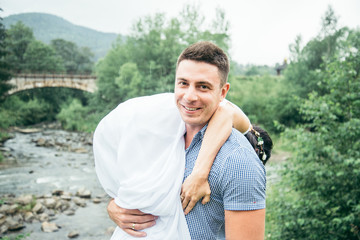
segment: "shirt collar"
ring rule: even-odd
[[[207,124],[196,134],[199,134],[199,136],[202,140],[203,139],[205,132],[208,126],[208,124]]]
[[[195,144],[199,141],[202,141],[206,130],[208,126],[208,124],[206,124],[193,138],[189,146],[186,150],[187,153],[193,146]]]

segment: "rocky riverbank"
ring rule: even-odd
[[[96,177],[92,152],[92,134],[69,132],[58,129],[56,125],[44,125],[29,129],[16,129],[11,133],[12,138],[6,141],[0,148],[5,158],[0,164],[0,237],[7,239],[13,239],[21,235],[28,236],[24,239],[67,239],[71,238],[84,239],[109,239],[114,228],[114,224],[109,220],[106,211],[106,206],[109,199],[102,189]]]
[[[59,214],[70,216],[75,215],[78,208],[84,208],[91,202],[95,204],[99,204],[102,202],[107,203],[109,199],[106,195],[91,197],[91,191],[83,188],[80,189],[74,194],[60,190],[56,190],[49,194],[41,195],[37,196],[28,194],[17,197],[13,194],[9,194],[1,196],[0,217],[0,233],[3,235],[10,232],[15,232],[23,229],[27,226],[24,224],[41,223],[41,230],[47,233],[59,231],[61,229],[61,225],[56,224],[56,220]],[[68,238],[77,238],[80,234],[79,230],[69,230]],[[107,231],[110,235],[113,230],[111,226]]]

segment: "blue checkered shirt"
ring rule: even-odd
[[[192,211],[186,215],[186,219],[189,229],[192,240],[200,239],[203,240],[220,239],[225,238],[225,227],[224,210],[255,210],[265,208],[265,200],[266,178],[265,168],[257,156],[255,152],[245,137],[234,128],[231,135],[227,140],[218,153],[211,169],[209,176],[209,182],[211,190],[211,201],[203,206],[199,201]],[[196,134],[186,152],[186,162],[184,179],[191,173],[200,149],[202,141],[207,125],[201,131]]]

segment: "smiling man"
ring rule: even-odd
[[[244,136],[234,129],[232,133],[217,155],[209,175],[209,182],[211,190],[211,201],[205,205],[198,203],[190,213],[186,215],[186,218],[192,239],[215,239],[225,237],[229,239],[263,239],[265,226],[265,190],[266,182],[264,166],[260,161]],[[209,121],[221,102],[225,98],[230,86],[227,80],[229,69],[229,61],[225,53],[217,46],[209,42],[199,42],[186,48],[178,59],[175,84],[175,96],[178,109],[186,127],[185,141],[186,153],[186,167],[184,179],[191,173],[198,153],[202,143],[202,139]]]
[[[256,240],[264,238],[265,222],[265,191],[266,185],[265,168],[246,138],[234,128],[231,134],[218,153],[215,159],[208,178],[211,190],[211,200],[205,205],[198,202],[190,213],[186,214],[186,220],[192,239],[206,240],[215,239],[237,239]],[[184,136],[186,160],[184,179],[190,175],[194,167],[209,120],[217,109],[229,90],[230,85],[227,81],[229,70],[229,61],[222,49],[210,42],[198,42],[185,49],[178,58],[175,83],[175,100],[182,119],[185,123],[186,131]],[[126,210],[118,211],[108,208],[110,217],[116,222],[115,216],[119,219],[132,221]],[[140,212],[136,223],[143,223],[144,229],[154,224],[152,217],[146,216],[142,217]],[[178,239],[175,235],[173,239]]]

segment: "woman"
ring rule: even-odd
[[[213,161],[218,151],[230,134],[232,126],[244,133],[250,128],[250,122],[240,109],[228,102],[224,102],[211,119],[203,141],[203,145],[192,173],[185,181],[181,191],[181,186],[184,172],[185,150],[183,137],[185,132],[185,128],[174,102],[174,95],[169,93],[131,99],[121,104],[104,118],[99,124],[94,134],[94,151],[96,171],[100,181],[105,190],[114,200],[117,205],[129,209],[139,209],[143,212],[159,216],[155,226],[146,230],[148,239],[174,239],[174,235],[181,239],[190,239],[183,211],[188,212],[203,195],[203,204],[210,200],[210,190],[207,183],[207,178]],[[112,239],[132,239],[136,228],[135,223],[130,223],[115,230]],[[181,192],[182,204],[180,199]]]

